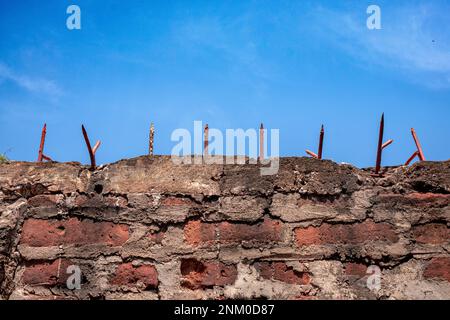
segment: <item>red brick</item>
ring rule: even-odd
[[[185,198],[175,197],[168,197],[164,199],[163,199],[161,204],[164,206],[189,206],[193,204],[193,201],[189,199]]]
[[[262,278],[266,279],[271,280],[271,279],[281,281],[289,284],[306,285],[310,283],[310,275],[306,272],[302,272],[295,270],[291,267],[287,266],[284,262],[257,262],[254,266],[259,273]]]
[[[433,258],[426,267],[424,271],[423,276],[426,278],[433,278],[442,279],[447,281],[450,282],[450,258],[446,257],[441,257],[437,258]]]
[[[113,246],[121,246],[129,239],[129,228],[125,225],[116,224],[109,222],[96,222],[89,220],[80,220],[76,218],[71,218],[67,220],[47,220],[29,219],[25,221],[22,232],[21,243],[34,247],[40,247],[62,245],[70,245],[103,244]]]
[[[282,236],[283,226],[281,222],[274,220],[267,219],[257,224],[231,223],[227,222],[223,222],[215,224],[205,223],[197,220],[188,222],[185,226],[184,229],[185,240],[190,244],[195,246],[202,245],[211,245],[217,242],[224,244],[231,244],[248,243],[259,244],[271,242],[278,242],[282,240]]]
[[[23,274],[22,282],[26,284],[31,285],[51,286],[60,285],[65,285],[68,277],[71,275],[67,273],[67,269],[72,263],[68,260],[63,259],[59,259],[52,262],[33,262],[27,265]]]
[[[295,229],[295,234],[296,242],[298,246],[306,245],[321,244],[321,240],[320,236],[321,230],[318,228],[314,227],[310,226],[312,227],[304,228],[299,228]]]
[[[413,236],[417,243],[421,243],[434,244],[438,244],[447,243],[450,239],[450,229],[446,225],[442,224],[431,223],[429,224],[421,225],[413,228]]]
[[[194,221],[190,221],[185,225],[184,230],[184,236],[186,241],[190,244],[195,246],[200,245],[208,245],[213,244],[216,237],[215,224],[204,223],[198,220]]]
[[[183,259],[181,262],[181,275],[182,273],[181,285],[188,288],[193,289],[207,288],[215,286],[220,286],[231,285],[236,281],[237,275],[237,269],[235,265],[227,265],[220,262],[202,262],[195,259]]]
[[[282,231],[283,227],[281,222],[274,220],[267,219],[262,222],[254,225],[242,224],[238,224],[226,222],[220,223],[218,227],[219,239],[220,243],[236,243],[249,242],[256,243],[279,242],[282,240]]]
[[[134,286],[140,283],[144,285],[146,289],[152,288],[156,288],[158,285],[158,275],[155,267],[151,265],[133,266],[132,263],[125,263],[118,266],[114,276],[110,282],[115,285]]]
[[[367,275],[367,271],[368,267],[366,265],[358,263],[346,263],[345,266],[345,274],[351,276],[357,276],[361,278]]]
[[[362,223],[333,225],[327,224],[323,224],[319,227],[297,228],[295,231],[296,242],[298,246],[310,245],[331,244],[339,243],[348,244],[359,244],[368,241],[381,241],[393,243],[398,241],[398,237],[391,226],[386,223],[375,223],[372,221],[366,221]]]

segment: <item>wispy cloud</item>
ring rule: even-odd
[[[312,15],[314,23],[321,38],[327,40],[354,57],[365,63],[381,66],[400,72],[410,80],[434,88],[450,88],[450,28],[448,24],[448,17],[444,16],[446,12],[450,12],[450,6],[443,8],[434,4],[421,4],[385,9],[381,6],[382,14],[382,30],[370,30],[366,28],[364,12],[343,12],[326,9],[322,7],[317,8]]]
[[[63,91],[54,81],[41,78],[30,77],[26,75],[21,74],[13,70],[4,63],[0,62],[0,84],[5,81],[10,81],[29,92],[37,94],[43,94],[47,96],[51,99],[56,99],[63,95]]]

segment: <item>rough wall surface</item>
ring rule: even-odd
[[[32,163],[16,162],[0,165],[0,299],[374,299],[450,299],[450,162],[422,162],[409,167],[391,168],[384,178],[372,178],[369,172],[331,162],[304,158],[282,158],[278,175],[260,176],[258,165],[174,165],[168,157],[140,157],[104,166],[93,172],[77,163]],[[69,290],[66,285],[69,266],[78,266],[81,271],[81,289]],[[377,265],[381,271],[380,290],[367,287],[367,266]]]

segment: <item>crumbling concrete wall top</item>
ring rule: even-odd
[[[146,156],[106,165],[92,171],[77,163],[37,163],[15,162],[0,165],[0,295],[2,299],[230,299],[238,298],[299,299],[395,299],[450,298],[450,162],[422,162],[409,167],[390,168],[384,178],[373,178],[369,172],[346,165],[306,158],[282,158],[277,175],[261,176],[258,165],[175,165],[168,156]]]

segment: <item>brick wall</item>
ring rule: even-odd
[[[450,162],[416,164],[411,167],[390,168],[384,178],[372,178],[370,172],[331,162],[304,158],[283,158],[277,176],[260,176],[258,165],[174,165],[168,157],[139,157],[104,166],[93,172],[76,163],[32,163],[16,162],[0,165],[0,299],[359,299],[395,299],[450,298]],[[80,269],[80,289],[69,289],[70,265]],[[366,284],[373,280],[369,265],[380,269],[380,287],[375,289]]]

